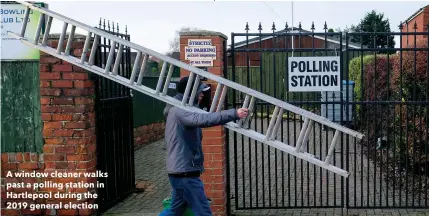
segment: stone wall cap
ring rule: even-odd
[[[198,31],[180,32],[180,36],[219,36],[227,40],[229,38],[226,35],[220,32],[204,30],[200,30]]]

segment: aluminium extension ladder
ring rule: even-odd
[[[228,87],[243,92],[246,96],[242,108],[249,108],[249,115],[246,119],[238,121],[238,123],[230,122],[223,126],[227,128],[255,140],[278,149],[323,168],[346,177],[350,174],[346,171],[329,163],[341,132],[362,140],[363,134],[334,123],[323,117],[267,95],[205,71],[120,38],[101,30],[79,22],[44,8],[39,7],[23,1],[17,1],[26,6],[24,21],[28,18],[30,10],[39,11],[41,15],[34,38],[25,38],[25,34],[27,22],[23,22],[20,33],[7,32],[8,34],[25,44],[94,73],[169,104],[189,111],[203,113],[207,112],[192,106],[192,102],[196,96],[197,87],[202,76],[218,83],[209,112],[221,111]],[[335,133],[333,137],[327,154],[324,160],[320,160],[313,155],[303,151],[302,145],[309,139],[311,129],[316,121],[324,127],[329,127],[335,129]],[[292,146],[277,140],[277,132],[282,121],[284,111],[292,112],[303,117],[304,121],[296,145]],[[265,135],[243,126],[249,122],[256,99],[276,105]],[[167,91],[175,65],[190,72],[190,80],[187,84],[183,100],[179,101],[167,95]],[[155,89],[142,85],[142,81],[149,56],[161,59],[164,63]],[[124,47],[129,47],[138,51],[130,79],[118,75],[118,69]],[[112,42],[106,65],[103,69],[94,65],[97,42],[100,37],[104,37]],[[69,54],[76,26],[88,32],[84,46],[82,55],[80,59]],[[53,18],[63,21],[63,27],[57,48],[46,46]],[[41,42],[39,40],[45,17],[48,17],[46,29]],[[64,51],[63,47],[68,25],[71,25],[70,35]],[[86,60],[93,33],[95,38],[88,60]],[[116,61],[113,62],[115,48],[119,46]],[[167,73],[167,63],[171,64]],[[189,103],[186,103],[191,92]],[[193,79],[196,80],[192,86]]]

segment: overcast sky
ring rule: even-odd
[[[186,26],[221,32],[230,38],[231,32],[243,32],[247,21],[252,32],[257,32],[258,23],[262,22],[263,32],[271,32],[271,26],[274,21],[278,30],[284,28],[285,22],[291,26],[291,11],[292,1],[180,1],[103,1],[81,1],[77,2],[67,1],[45,1],[51,10],[93,26],[98,25],[100,17],[119,23],[122,32],[124,26],[128,25],[128,31],[131,35],[131,41],[161,53],[169,51],[169,43],[174,37],[175,31]],[[377,2],[359,1],[294,1],[294,26],[301,22],[304,29],[310,29],[313,20],[317,31],[323,31],[323,22],[327,22],[329,28],[335,29],[358,24],[367,12],[374,10],[383,13],[390,21],[392,31],[399,31],[398,25],[422,7],[429,4],[427,1],[381,1]],[[61,32],[62,23],[54,23],[52,32]]]

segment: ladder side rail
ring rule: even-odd
[[[123,46],[127,46],[162,60],[169,63],[206,78],[215,81],[231,88],[247,94],[254,97],[270,103],[284,109],[295,113],[327,126],[339,130],[356,138],[362,139],[364,135],[363,134],[332,122],[326,118],[318,115],[275,98],[269,96],[257,91],[231,81],[198,68],[189,65],[176,59],[164,55],[121,38],[114,36],[103,31],[54,12],[44,8],[39,7],[23,1],[18,1],[18,2],[27,6],[32,9],[48,15],[59,19],[70,24],[75,25],[89,32],[99,35],[123,45]]]

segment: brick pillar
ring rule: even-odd
[[[94,89],[93,82],[89,77],[90,72],[86,72],[81,68],[46,54],[41,54],[40,66],[41,106],[43,125],[43,131],[44,145],[43,149],[45,166],[45,172],[96,172],[96,144],[95,125],[94,102]],[[46,214],[53,215],[90,215],[93,211],[86,209],[66,209],[57,211],[51,210],[47,211]],[[45,179],[57,182],[61,182],[65,183],[72,182],[96,183],[97,178],[87,178],[82,176],[81,178],[57,178]],[[80,57],[82,52],[85,36],[76,35],[72,47],[73,56]],[[79,189],[69,188],[62,191],[76,193],[85,193],[89,191],[95,193],[95,189]],[[62,202],[83,203],[93,204],[95,200],[85,200],[67,199]],[[58,38],[51,38],[49,42],[51,47],[56,47],[58,42]],[[56,203],[61,200],[52,200],[47,200],[47,203]]]
[[[226,163],[227,158],[226,151],[226,146],[225,131],[223,126],[216,126],[218,127],[207,128],[203,129],[203,148],[205,159],[205,163],[204,165],[206,170],[201,177],[204,183],[206,195],[213,201],[211,207],[214,215],[227,215],[226,204],[227,206],[226,179],[227,174]],[[185,60],[185,48],[188,44],[188,39],[211,39],[212,46],[216,46],[217,55],[212,67],[208,67],[208,71],[219,76],[223,76],[223,67],[225,59],[223,59],[224,42],[228,38],[221,33],[203,31],[205,32],[193,32],[181,33],[180,40],[180,60],[189,64],[189,60]],[[211,84],[212,98],[217,86],[218,85],[210,80],[206,83]],[[181,77],[189,75],[189,71],[181,69]]]

